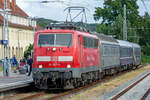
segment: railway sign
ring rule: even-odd
[[[6,45],[8,44],[8,40],[1,40],[1,44]]]

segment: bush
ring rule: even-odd
[[[33,44],[30,44],[27,50],[25,51],[24,52],[24,57],[27,58],[29,54],[30,56],[31,54],[32,49],[33,51]]]
[[[150,56],[142,55],[142,63],[150,63]]]
[[[142,53],[145,55],[150,56],[150,45],[148,43],[147,45],[142,47]]]

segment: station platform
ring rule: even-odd
[[[10,76],[9,77],[5,77],[3,76],[3,72],[0,72],[0,92],[7,91],[13,89],[19,88],[31,85],[33,82],[32,75],[30,76],[25,75],[27,74],[20,74],[19,72],[15,73],[13,72],[15,71],[11,71],[10,74]]]

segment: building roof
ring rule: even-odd
[[[10,10],[11,8],[11,14],[20,16],[25,17],[29,17],[22,9],[18,7],[15,0],[11,0],[13,1],[11,2],[8,0],[8,4],[9,2],[8,7]],[[3,2],[2,4],[3,0],[0,0],[0,9],[4,9],[4,5]],[[14,4],[13,6],[13,2],[15,2]]]
[[[20,16],[26,18],[30,17],[22,10],[22,9],[17,6],[16,1],[17,0],[12,0],[12,2],[11,2],[8,0],[7,1],[8,7],[11,11],[12,16],[13,15]],[[17,24],[16,24],[9,22],[9,26],[15,27],[18,28],[32,29],[34,28],[32,26],[28,26]],[[4,3],[3,5],[4,0],[0,0],[0,9],[4,9]],[[2,26],[3,21],[3,17],[0,13],[0,23]],[[37,29],[41,29],[41,28],[38,24],[36,28]]]

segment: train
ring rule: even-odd
[[[68,26],[66,27],[63,26],[55,28],[50,27],[44,30],[37,31],[34,38],[34,46],[33,63],[32,74],[35,85],[37,87],[40,89],[61,88],[66,89],[74,88],[86,85],[94,81],[102,79],[104,75],[111,75],[116,74],[121,71],[134,68],[141,64],[141,49],[140,45],[126,41],[120,40],[118,40],[112,37],[102,34],[94,33],[82,30],[80,30],[77,28],[72,27]]]

